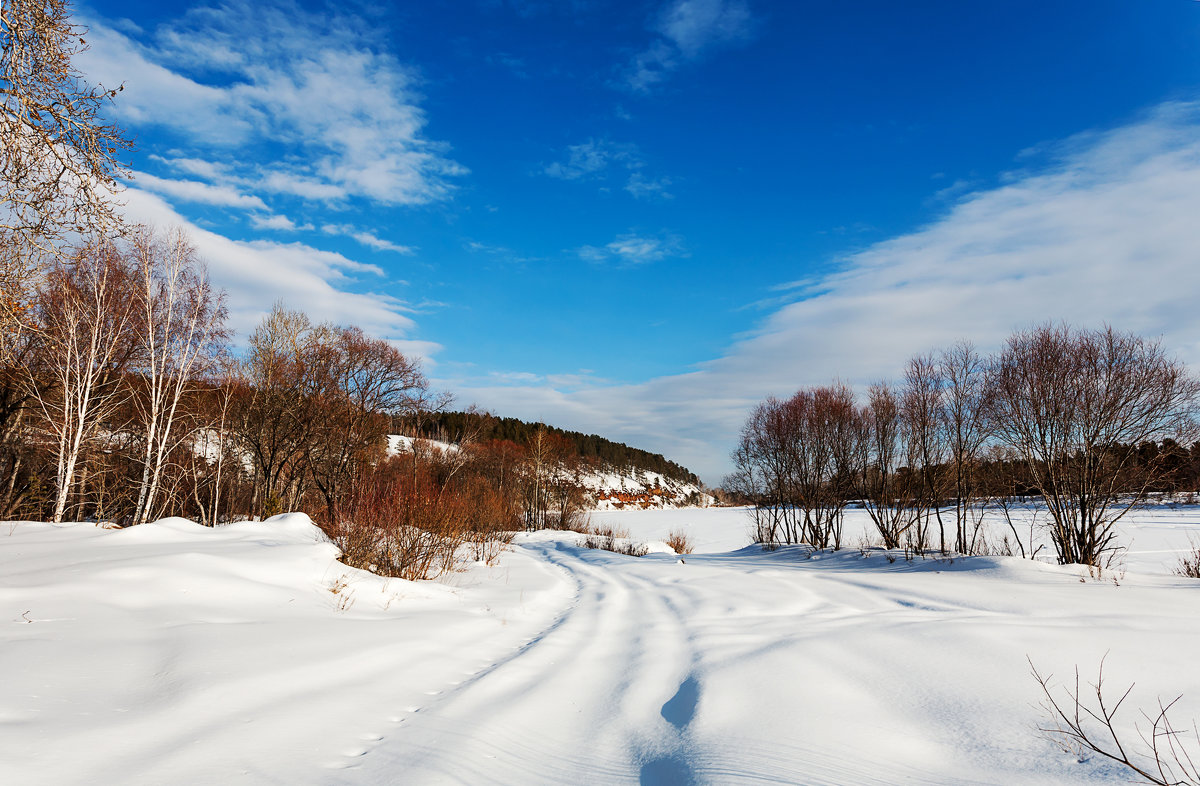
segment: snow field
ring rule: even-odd
[[[1186,695],[1173,714],[1181,726],[1200,716],[1200,581],[1171,576],[1165,568],[1200,530],[1196,508],[1140,511],[1123,530],[1127,572],[1095,580],[1080,569],[999,557],[913,560],[877,552],[810,555],[802,546],[766,552],[750,545],[745,510],[717,509],[594,513],[592,522],[613,524],[648,542],[684,529],[698,548],[683,561],[660,550],[640,559],[579,548],[576,533],[523,533],[495,567],[477,565],[440,583],[387,580],[342,566],[312,524],[297,514],[210,530],[176,519],[124,531],[19,523],[0,531],[0,781],[4,783],[746,783],[1125,783],[1125,773],[1095,758],[1081,763],[1038,736],[1040,690],[1025,658],[1062,680],[1078,664],[1086,681],[1107,652],[1106,683],[1118,692],[1137,680],[1125,721],[1162,698]],[[849,513],[847,543],[862,517]]]

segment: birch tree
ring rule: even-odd
[[[160,236],[144,226],[136,229],[130,245],[137,275],[142,395],[135,398],[143,443],[142,470],[133,523],[143,524],[153,515],[167,458],[195,429],[183,427],[181,405],[200,377],[210,371],[226,341],[224,294],[213,290],[205,268],[183,231],[176,229]]]
[[[28,369],[38,408],[54,441],[56,477],[53,521],[62,522],[83,449],[110,415],[124,402],[128,391],[121,378],[136,349],[134,334],[137,298],[135,273],[116,247],[102,240],[85,244],[72,258],[53,263],[40,294],[38,318],[44,356],[43,373]]]

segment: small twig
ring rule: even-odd
[[[1062,689],[1069,701],[1065,709],[1053,695],[1049,683],[1053,675],[1042,676],[1028,657],[1033,676],[1041,687],[1046,700],[1043,704],[1053,722],[1053,726],[1038,726],[1039,731],[1062,745],[1064,750],[1076,752],[1089,751],[1116,762],[1138,774],[1145,782],[1162,786],[1200,786],[1200,773],[1191,752],[1180,740],[1180,734],[1171,723],[1167,712],[1179,701],[1179,697],[1164,705],[1160,698],[1158,713],[1152,718],[1143,711],[1142,716],[1151,726],[1148,739],[1141,726],[1135,723],[1135,729],[1146,747],[1146,751],[1128,751],[1117,731],[1116,716],[1135,686],[1131,684],[1111,707],[1105,698],[1103,688],[1104,657],[1101,661],[1096,682],[1091,685],[1096,697],[1096,710],[1085,704],[1081,697],[1079,670],[1075,667],[1075,686]],[[1109,738],[1112,744],[1096,739],[1097,732]],[[1090,729],[1088,718],[1100,725],[1100,730]],[[1200,747],[1200,732],[1196,732],[1196,741]]]

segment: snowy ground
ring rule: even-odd
[[[0,783],[728,783],[1128,783],[1126,774],[1094,758],[1080,763],[1037,736],[1039,691],[1025,658],[1063,677],[1078,663],[1089,677],[1107,651],[1107,680],[1116,689],[1138,680],[1130,702],[1141,708],[1183,692],[1176,719],[1200,718],[1200,584],[1168,573],[1190,536],[1200,539],[1200,510],[1143,511],[1124,528],[1127,570],[1095,581],[1079,570],[1007,558],[906,561],[855,550],[810,558],[798,547],[767,553],[750,546],[744,511],[724,509],[594,513],[648,540],[684,528],[698,547],[684,562],[661,552],[638,558],[580,549],[573,533],[526,534],[494,567],[478,566],[441,582],[388,581],[343,567],[302,515],[209,530],[175,519],[117,532],[86,526],[0,523]]]

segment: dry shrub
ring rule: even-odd
[[[442,462],[418,455],[409,454],[393,457],[365,470],[340,504],[337,525],[323,524],[325,531],[343,552],[342,562],[381,574],[413,580],[431,578],[456,569],[467,559],[493,564],[511,541],[521,522],[513,499],[492,486],[486,479],[476,475],[453,476]]]
[[[1095,754],[1121,765],[1140,778],[1140,782],[1168,786],[1200,786],[1200,734],[1194,720],[1190,728],[1177,725],[1169,713],[1182,696],[1170,701],[1158,700],[1156,708],[1141,711],[1142,722],[1134,722],[1134,735],[1127,733],[1128,724],[1115,719],[1134,689],[1133,683],[1123,691],[1110,691],[1104,687],[1104,660],[1102,658],[1096,681],[1083,690],[1077,665],[1073,685],[1069,682],[1055,690],[1051,684],[1052,675],[1042,676],[1030,661],[1031,670],[1044,695],[1043,709],[1047,712],[1049,723],[1038,727],[1040,732],[1064,751],[1080,758]]]
[[[673,530],[666,539],[665,543],[674,550],[676,554],[688,554],[692,553],[694,547],[688,535],[680,530]]]
[[[644,556],[648,553],[648,549],[644,544],[636,543],[629,539],[629,534],[628,530],[608,525],[601,525],[591,529],[587,534],[582,545],[586,548],[605,550],[629,556],[639,557]]]
[[[1200,545],[1192,543],[1190,552],[1180,557],[1179,562],[1174,571],[1177,575],[1185,577],[1200,579]]]
[[[467,478],[447,490],[465,501],[467,513],[467,541],[472,560],[492,565],[512,541],[516,530],[521,527],[521,517],[512,498],[493,487],[484,478],[475,476]]]
[[[585,514],[581,514],[573,517],[565,523],[564,529],[581,534],[591,534],[593,531],[590,515]]]
[[[452,493],[444,493],[434,483],[428,468],[403,457],[395,457],[365,471],[340,507],[338,521],[324,524],[326,532],[343,553],[342,559],[346,564],[378,573],[412,580],[432,578],[456,568],[459,548],[468,541],[470,508],[465,497]]]

